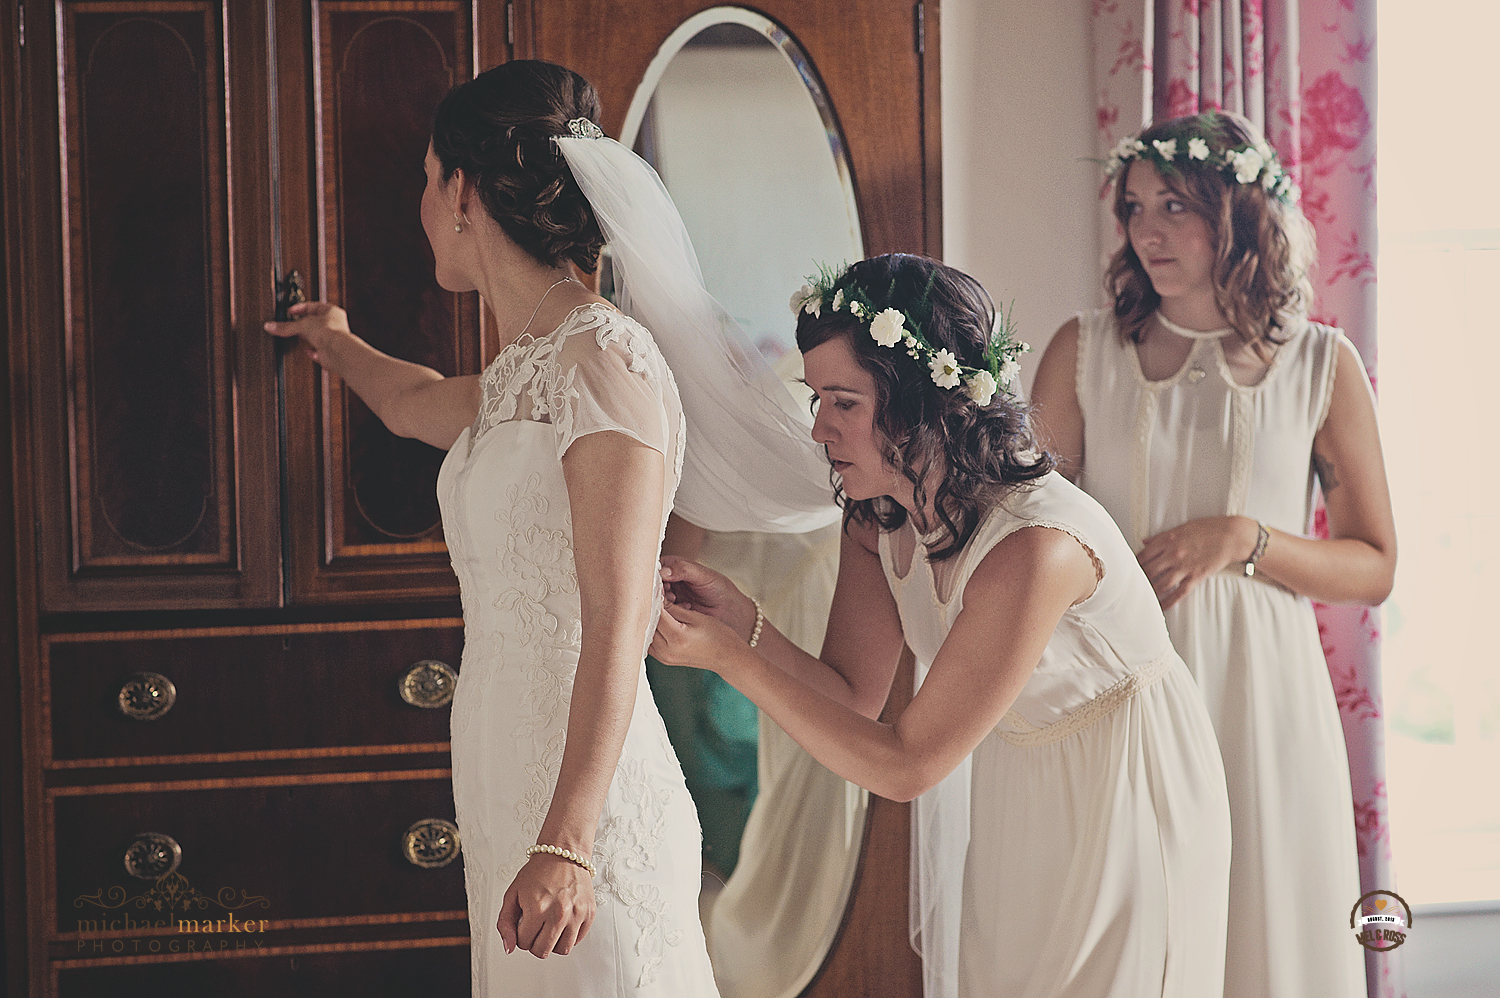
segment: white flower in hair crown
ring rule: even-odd
[[[871,337],[881,348],[903,347],[912,359],[927,366],[934,384],[939,388],[952,389],[962,386],[971,399],[981,406],[988,406],[998,390],[1013,395],[1020,371],[1018,356],[1031,350],[1030,345],[1017,339],[1008,311],[997,311],[994,328],[983,355],[985,368],[964,367],[950,350],[934,348],[923,335],[922,326],[909,312],[893,307],[877,309],[867,291],[846,277],[849,270],[836,271],[823,267],[793,294],[789,305],[794,314],[807,313],[819,318],[825,304],[834,312],[844,311],[868,326]]]
[[[1300,191],[1282,166],[1274,150],[1266,142],[1215,149],[1212,131],[1197,135],[1181,135],[1145,143],[1136,136],[1123,137],[1104,160],[1105,174],[1112,179],[1129,163],[1138,159],[1148,160],[1166,173],[1174,170],[1174,161],[1198,161],[1215,167],[1241,185],[1258,183],[1271,196],[1287,204],[1295,204],[1300,196]]]

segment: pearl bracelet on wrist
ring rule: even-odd
[[[543,853],[560,857],[582,867],[593,878],[597,876],[597,869],[590,860],[571,850],[547,844],[536,844],[526,850],[527,859],[538,853]]]

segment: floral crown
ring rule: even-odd
[[[872,338],[882,347],[894,348],[901,344],[911,358],[927,364],[934,384],[939,388],[952,389],[962,385],[969,396],[980,406],[988,406],[997,391],[1002,389],[1010,395],[1019,374],[1019,354],[1031,351],[1030,345],[1015,338],[1015,330],[1008,312],[997,311],[994,328],[984,350],[984,368],[962,366],[951,350],[934,348],[922,334],[923,324],[908,311],[888,307],[877,311],[869,293],[851,278],[847,267],[838,272],[821,265],[818,274],[810,276],[791,298],[790,307],[794,315],[804,312],[820,317],[825,305],[835,312],[846,311],[859,322],[867,324]],[[926,305],[925,293],[916,306]]]
[[[1195,161],[1214,166],[1241,185],[1258,183],[1270,195],[1287,204],[1295,204],[1300,196],[1300,190],[1282,166],[1274,150],[1266,141],[1229,147],[1220,145],[1216,148],[1218,136],[1210,129],[1203,129],[1197,134],[1187,134],[1144,142],[1137,135],[1124,137],[1107,156],[1104,162],[1105,174],[1112,179],[1129,163],[1137,159],[1148,160],[1164,172],[1175,172],[1174,161]]]

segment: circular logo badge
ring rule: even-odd
[[[1357,941],[1367,949],[1378,952],[1393,950],[1404,942],[1412,924],[1412,915],[1409,905],[1398,895],[1391,891],[1375,890],[1363,895],[1355,905],[1351,913],[1350,927],[1355,930]]]

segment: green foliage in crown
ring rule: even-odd
[[[879,308],[869,291],[852,278],[848,267],[838,270],[819,264],[818,274],[810,275],[790,300],[793,315],[805,312],[819,317],[825,307],[836,313],[846,312],[866,328],[879,347],[904,349],[912,359],[927,366],[934,384],[943,389],[962,388],[979,406],[988,406],[998,390],[1014,396],[1020,372],[1018,357],[1032,348],[1017,338],[1009,309],[997,311],[994,327],[983,353],[984,367],[964,367],[950,350],[934,348],[923,335],[924,322],[931,315],[930,294],[932,283],[908,309]],[[886,290],[885,301],[891,301],[895,286]]]
[[[1263,140],[1257,143],[1228,146],[1223,142],[1222,116],[1211,112],[1191,118],[1176,134],[1146,143],[1136,135],[1124,137],[1110,152],[1103,163],[1107,177],[1113,179],[1131,162],[1139,159],[1152,162],[1165,176],[1177,172],[1177,164],[1196,161],[1215,168],[1240,185],[1258,184],[1271,196],[1287,204],[1295,204],[1300,197],[1300,190],[1282,166],[1273,148]]]

